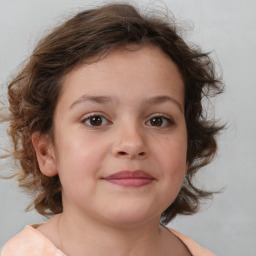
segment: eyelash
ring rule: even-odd
[[[111,124],[111,122],[101,114],[95,113],[91,113],[89,114],[84,118],[81,120],[81,123],[85,124],[90,127],[98,127],[104,126],[108,124]],[[102,120],[105,120],[105,122],[102,126],[102,123],[99,124],[101,125],[96,125],[94,126],[94,124],[93,126],[91,122],[93,118],[97,118],[95,117],[100,117],[101,119],[101,122],[103,122]],[[90,121],[90,124],[85,123],[88,121]]]
[[[158,128],[158,127],[161,128],[168,128],[173,125],[175,124],[174,120],[171,118],[161,114],[154,114],[156,115],[152,116],[151,117],[146,123],[147,125],[147,123],[152,121],[153,119],[160,118],[163,123],[165,120],[165,125],[162,126],[162,122],[160,126],[155,125],[157,126],[152,125],[152,124],[151,122],[151,126]]]
[[[95,127],[100,127],[112,124],[108,119],[101,114],[95,113],[91,113],[81,120],[81,123],[88,125],[86,126],[97,128]],[[150,117],[146,123],[146,125],[147,125],[158,128],[158,127],[163,128],[167,128],[175,124],[174,120],[171,118],[161,114],[155,114],[155,115]],[[159,118],[161,122],[160,125],[152,125],[153,119],[156,119]],[[99,121],[99,125],[93,125],[92,123],[92,119],[98,117],[101,119],[99,120],[95,120],[96,122]],[[87,122],[88,120],[90,123],[89,125]],[[164,125],[161,124],[165,123],[164,124]],[[151,124],[148,124],[149,123]]]

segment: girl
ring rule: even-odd
[[[20,169],[16,174],[20,185],[35,196],[32,205],[41,215],[53,217],[45,223],[29,226],[5,244],[1,256],[35,256],[126,255],[147,255],[204,256],[213,254],[198,245],[190,239],[164,226],[178,214],[192,214],[197,211],[200,199],[208,197],[212,194],[199,189],[192,184],[191,179],[199,168],[209,163],[216,151],[215,137],[221,128],[203,115],[201,100],[213,92],[221,93],[221,83],[216,77],[212,63],[208,55],[189,47],[178,34],[177,29],[163,19],[143,16],[132,6],[125,4],[111,4],[95,9],[82,12],[58,27],[38,44],[27,64],[17,77],[9,85],[9,133],[14,143],[13,156],[20,164]]]

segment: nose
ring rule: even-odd
[[[113,146],[112,152],[114,156],[121,158],[138,159],[144,159],[148,157],[149,150],[147,145],[146,142],[145,134],[137,127],[133,126],[129,126],[128,128],[127,124],[125,127],[121,128],[120,127],[120,131],[116,137],[116,142]]]

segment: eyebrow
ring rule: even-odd
[[[74,107],[75,105],[86,102],[92,102],[100,104],[105,104],[110,102],[113,101],[113,98],[109,96],[94,96],[84,95],[78,99],[71,104],[70,109]]]
[[[182,113],[183,111],[182,105],[179,102],[173,98],[169,96],[163,95],[159,95],[161,96],[155,96],[145,100],[145,103],[148,104],[159,104],[167,102],[171,102],[175,104],[181,111]]]
[[[104,104],[109,103],[114,101],[114,98],[110,96],[98,96],[84,95],[72,103],[69,109],[71,109],[76,105],[87,102],[93,102],[99,104]],[[145,100],[145,104],[149,105],[154,104],[159,104],[167,102],[171,102],[174,103],[183,113],[183,109],[181,105],[178,101],[173,98],[169,96],[163,95],[158,95],[160,96],[155,96],[147,99]]]

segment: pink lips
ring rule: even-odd
[[[135,170],[137,171],[121,171],[113,174],[104,178],[104,180],[117,185],[129,187],[139,187],[144,186],[149,184],[155,180],[152,176],[143,171],[139,170]]]

